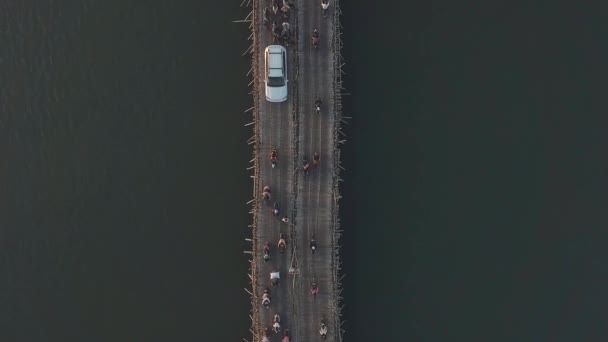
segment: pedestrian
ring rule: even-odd
[[[285,215],[282,219],[282,222],[288,223],[289,221],[288,217],[286,216]]]

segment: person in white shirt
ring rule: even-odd
[[[325,17],[327,15],[329,4],[329,0],[321,0],[322,12],[323,16]]]
[[[275,314],[274,316],[273,325],[273,330],[275,333],[279,333],[280,331],[280,318],[279,314]]]

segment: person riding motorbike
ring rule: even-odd
[[[277,149],[273,149],[270,156],[272,168],[275,168],[278,162],[278,154],[276,150]]]
[[[317,111],[317,114],[319,114],[321,109],[322,101],[320,98],[317,98],[314,103],[316,111]]]
[[[280,38],[284,45],[287,47],[289,46],[290,38],[290,26],[288,22],[283,22],[282,25],[282,30],[280,34]]]
[[[270,21],[269,16],[269,9],[267,6],[263,11],[263,23],[266,27]]]
[[[278,286],[280,277],[280,275],[279,271],[275,270],[273,270],[270,274],[270,276],[271,282],[273,286]]]
[[[327,333],[327,327],[325,323],[324,319],[322,319],[320,324],[320,328],[319,332],[321,336],[322,339],[325,340]]]
[[[271,332],[271,328],[269,327],[265,327],[264,330],[262,342],[270,342]]]
[[[281,11],[285,13],[289,11],[291,6],[290,5],[287,1],[283,0],[283,4],[281,8]]]
[[[289,342],[290,340],[289,334],[289,330],[287,329],[285,329],[284,334],[282,341],[283,342]]]
[[[265,242],[263,251],[264,255],[264,261],[266,262],[270,260],[270,244],[269,242]]]
[[[313,254],[315,253],[317,247],[317,243],[315,239],[314,234],[313,234],[309,245]]]
[[[271,31],[273,36],[273,41],[278,41],[281,30],[279,26],[274,22],[273,22],[271,27]]]
[[[276,15],[279,9],[278,5],[278,1],[277,0],[273,0],[272,3],[272,9],[275,15]]]
[[[326,17],[327,15],[329,4],[329,0],[321,0],[322,12],[323,17]]]
[[[267,289],[265,289],[263,294],[262,297],[262,305],[267,308],[269,307],[271,299],[269,290]]]
[[[313,156],[313,166],[316,168],[318,165],[320,160],[320,156],[318,152],[315,152]]]
[[[316,29],[314,29],[312,35],[312,42],[314,47],[317,48],[319,43],[320,36],[318,30]]]
[[[311,292],[313,296],[313,299],[316,298],[316,295],[318,292],[319,291],[317,283],[314,281],[313,280],[311,287]]]
[[[286,237],[284,233],[282,233],[281,232],[280,237],[278,244],[278,247],[281,253],[284,253],[286,246]]]
[[[262,298],[262,304],[266,307],[268,307],[270,303],[270,297],[269,295],[265,293]]]
[[[280,331],[280,316],[278,313],[274,315],[273,324],[273,330],[276,334],[277,333]]]
[[[262,195],[264,200],[267,202],[271,200],[271,191],[269,186],[264,186]]]
[[[307,176],[310,165],[310,163],[306,157],[304,157],[303,160],[303,167],[304,177],[306,177]]]

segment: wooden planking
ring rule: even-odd
[[[253,220],[252,228],[253,244],[251,269],[252,289],[252,325],[253,341],[261,341],[263,328],[271,323],[272,315],[277,311],[282,315],[282,326],[290,329],[294,341],[318,340],[318,324],[322,316],[330,327],[327,341],[341,341],[338,267],[339,265],[337,240],[339,236],[338,203],[339,162],[338,137],[341,118],[341,64],[338,15],[338,1],[332,0],[329,17],[322,19],[320,5],[316,2],[296,2],[297,9],[291,20],[292,28],[297,30],[296,45],[287,49],[290,56],[290,100],[281,104],[270,104],[264,99],[263,68],[263,49],[271,43],[271,35],[262,25],[262,11],[269,1],[247,1],[252,7],[252,14],[246,18],[250,21],[252,45],[249,50],[252,54],[252,81],[254,104],[252,111],[254,135],[248,142],[254,145],[253,177],[254,181]],[[259,201],[261,190],[266,184],[272,188],[273,201],[278,198],[282,213],[288,213],[292,224],[288,225],[273,219],[271,209]],[[269,286],[269,271],[275,267],[279,268],[282,277],[279,289],[272,289],[272,302],[270,311],[261,307],[261,294],[265,286]],[[321,152],[321,164],[316,172],[311,172],[306,182],[298,172],[304,154],[311,160],[313,151]],[[280,231],[290,234],[287,254],[276,257],[276,247]],[[310,36],[313,26],[321,32],[321,44],[319,51],[312,51]],[[268,157],[272,147],[278,147],[280,160],[278,169],[271,169]],[[267,264],[262,259],[264,241],[270,241],[273,248],[272,261]],[[309,236],[314,230],[319,247],[314,257],[308,248]],[[317,95],[323,99],[322,114],[318,117],[313,111],[313,101]],[[320,292],[313,301],[309,286],[313,279],[319,284]],[[297,266],[298,276],[288,279],[287,272],[290,266]]]

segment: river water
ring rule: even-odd
[[[342,207],[346,233],[343,241],[346,263],[346,315],[349,341],[595,341],[605,340],[606,294],[605,246],[608,222],[607,202],[606,109],[603,64],[607,53],[600,9],[582,5],[530,2],[520,7],[509,1],[455,2],[416,1],[366,8],[347,2],[344,17],[349,99],[346,109],[353,118],[345,151],[346,171]]]
[[[367,3],[344,2],[344,34],[347,81],[346,115],[354,117],[346,129],[343,200],[346,341],[440,341],[467,340],[506,341],[597,341],[605,325],[607,275],[602,265],[608,220],[604,123],[603,78],[599,67],[606,59],[599,10],[581,7],[513,7],[512,3],[440,4],[421,1],[368,7]],[[245,254],[251,182],[246,168],[252,152],[245,142],[250,137],[249,116],[243,113],[252,103],[248,87],[247,28],[230,22],[247,15],[238,2],[171,1],[54,1],[32,3],[5,1],[2,5],[0,112],[0,248],[1,254],[0,341],[236,341],[248,336],[247,258]]]

